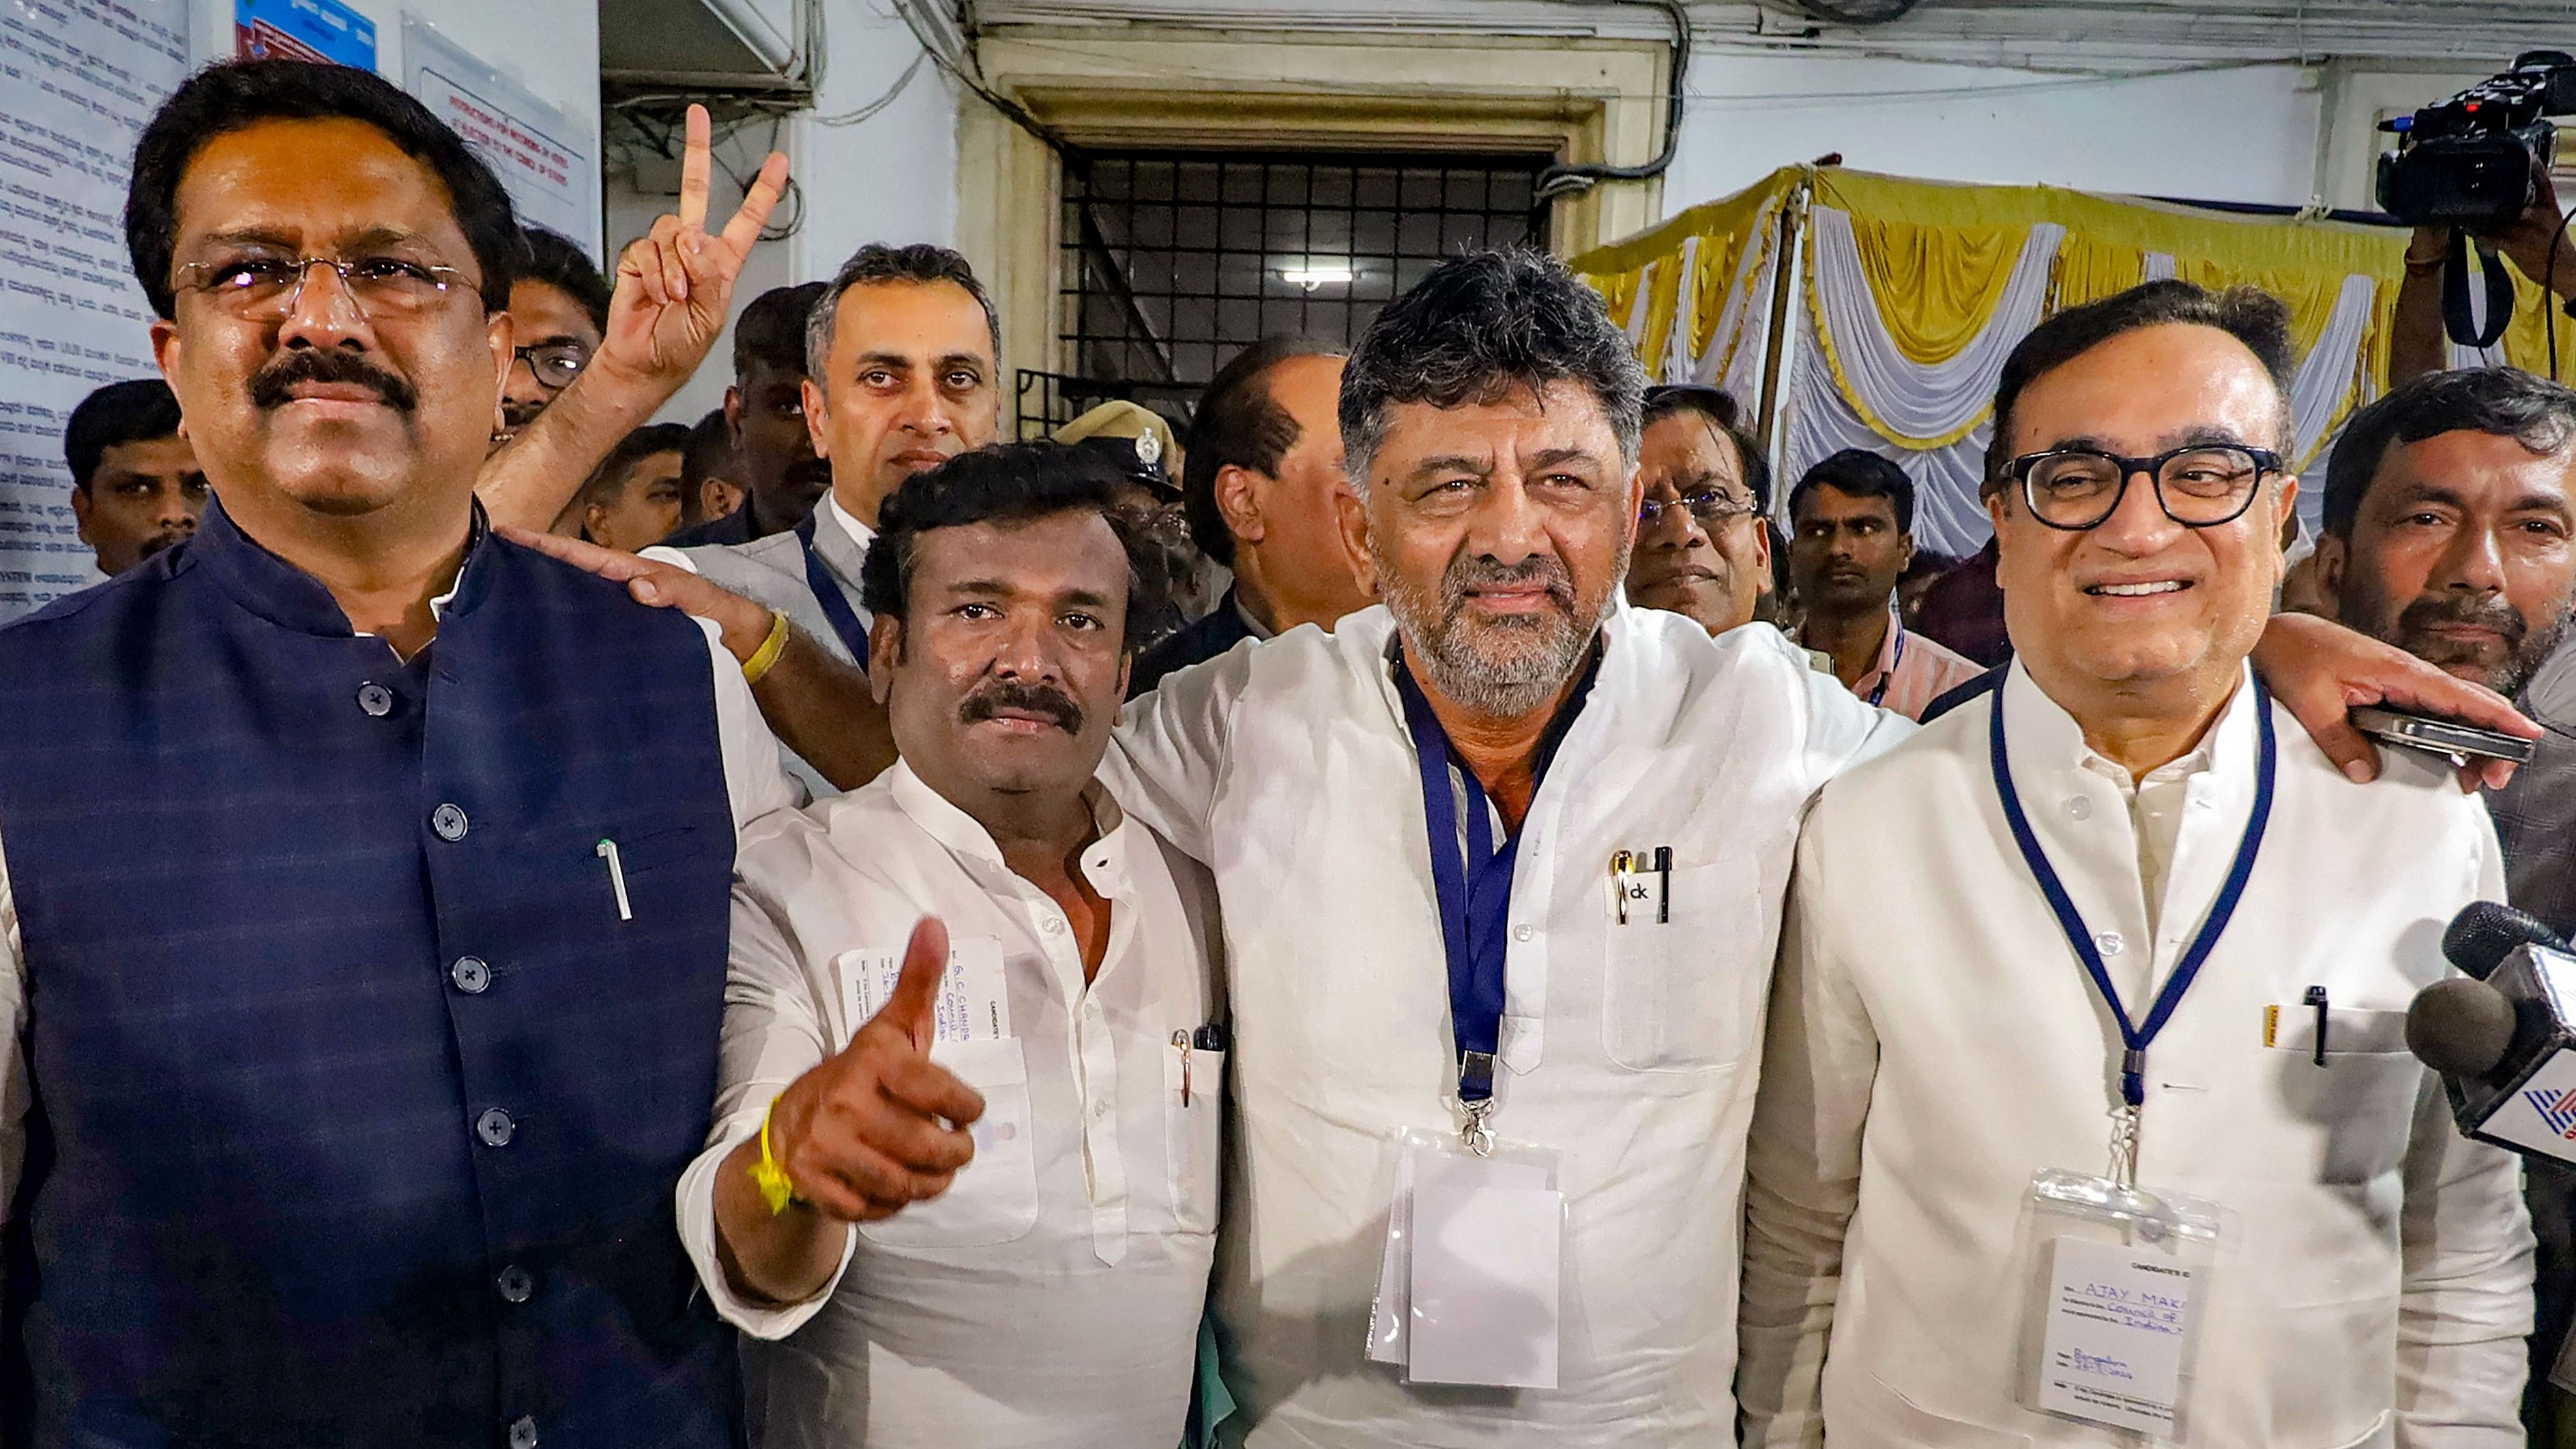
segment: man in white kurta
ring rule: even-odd
[[[1992,758],[2004,749],[2013,796],[2132,1022],[2141,1024],[2214,914],[2258,806],[2264,709],[2277,739],[2276,791],[2240,902],[2145,1056],[2134,1175],[2144,1189],[2218,1203],[2226,1230],[2206,1278],[2181,1440],[2209,1446],[2514,1445],[2531,1278],[2513,1159],[2455,1132],[2437,1079],[2404,1050],[2403,1012],[2416,991],[2442,976],[2441,928],[2464,904],[2502,895],[2499,851],[2482,809],[2442,763],[2399,756],[2379,784],[2351,784],[2254,685],[2242,662],[2280,575],[2276,520],[2295,493],[2266,449],[2276,442],[2286,335],[2256,304],[2186,290],[2116,298],[2044,326],[1998,434],[2015,456],[1992,489],[2017,660],[2003,684],[1825,788],[1801,835],[1752,1140],[1742,1328],[1746,1443],[1875,1446],[2115,1445],[2134,1437],[2026,1406],[2020,1378],[2034,1279],[2051,1244],[2026,1203],[2036,1172],[2106,1173],[2125,1057],[2123,1034],[2011,832]],[[2271,459],[2225,496],[2226,460]],[[2321,988],[2329,1020],[2319,1053],[2311,992]],[[2155,454],[2210,443],[2150,471]]]
[[[1223,901],[1235,1011],[1237,1151],[1217,1299],[1228,1373],[1257,1445],[1485,1444],[1676,1445],[1723,1441],[1730,1431],[1737,1209],[1773,927],[1802,808],[1825,778],[1909,726],[1858,701],[1766,624],[1715,637],[1683,615],[1619,606],[1602,627],[1600,673],[1534,799],[1519,837],[1494,1126],[1504,1140],[1556,1150],[1568,1213],[1561,1387],[1517,1392],[1410,1388],[1362,1353],[1394,1184],[1396,1132],[1452,1130],[1455,1079],[1436,905],[1418,777],[1390,659],[1396,624],[1383,606],[1344,618],[1331,634],[1307,627],[1176,675],[1132,707],[1109,761],[1119,796],[1214,872]],[[1670,921],[1616,927],[1607,865],[1616,850],[1673,850]]]
[[[1217,1221],[1225,1040],[1212,899],[1204,873],[1129,816],[1092,779],[1124,688],[1123,597],[1132,565],[1103,518],[1122,480],[1114,465],[1043,444],[973,454],[905,485],[887,505],[887,557],[868,564],[884,684],[904,757],[876,781],[807,813],[780,812],[740,841],[717,1122],[678,1190],[682,1238],[719,1313],[744,1330],[751,1405],[770,1449],[1162,1449],[1178,1439],[1188,1408]],[[926,1059],[970,1090],[972,1160],[896,1194],[914,1201],[853,1209],[834,1183],[886,1196],[885,1161],[922,1169],[901,1128],[834,1135],[885,1097],[918,1100],[902,1071],[866,1069],[903,992],[878,990],[924,916],[942,921],[953,952]],[[795,1199],[764,1204],[744,1190],[767,1123]]]

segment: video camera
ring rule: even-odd
[[[2508,224],[2523,215],[2536,201],[2535,162],[2545,167],[2554,157],[2556,133],[2548,117],[2576,114],[2576,57],[2560,51],[2534,50],[2519,55],[2510,69],[2435,105],[2383,123],[2381,129],[2401,136],[2399,150],[2380,157],[2376,191],[2381,209],[2409,225],[2487,230]]]

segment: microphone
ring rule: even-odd
[[[2444,956],[2464,974],[2437,982],[2420,992],[2408,1009],[2405,1036],[2410,1052],[2441,1075],[2455,1121],[2465,1135],[2529,1155],[2576,1163],[2576,1016],[2576,952],[2547,926],[2525,913],[2494,902],[2475,902],[2458,913],[2443,934]]]
[[[2442,949],[2445,956],[2469,977],[2484,982],[2515,948],[2525,945],[2542,945],[2565,953],[2569,944],[2543,923],[2528,914],[2496,901],[2477,901],[2460,911],[2443,933]]]

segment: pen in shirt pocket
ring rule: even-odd
[[[1193,1054],[1201,1051],[1222,1052],[1228,1049],[1229,1041],[1227,1029],[1222,1020],[1205,1024],[1193,1030],[1175,1030],[1171,1043],[1181,1051],[1182,1078],[1181,1085],[1182,1104],[1185,1109],[1191,1104],[1193,1093]]]
[[[1669,924],[1672,851],[1669,846],[1656,846],[1649,852],[1637,852],[1623,849],[1613,852],[1610,862],[1610,873],[1614,891],[1616,925],[1630,925],[1632,904],[1642,910],[1642,903],[1649,898],[1650,890],[1641,877],[1651,874],[1656,878],[1651,893],[1655,903],[1654,922],[1658,924]]]

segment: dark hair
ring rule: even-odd
[[[1362,490],[1394,404],[1421,403],[1444,409],[1498,401],[1518,389],[1537,389],[1558,380],[1576,383],[1596,396],[1616,436],[1623,464],[1636,461],[1645,375],[1624,333],[1611,322],[1601,298],[1552,256],[1524,249],[1472,251],[1444,262],[1380,312],[1354,349],[1340,390],[1339,419],[1352,480]]]
[[[660,453],[680,453],[684,456],[693,431],[689,426],[673,423],[643,425],[627,434],[610,451],[585,482],[578,499],[581,506],[604,502],[612,495],[622,491],[631,471],[644,460]]]
[[[1990,492],[2003,481],[2000,474],[2013,457],[2013,410],[2022,392],[2040,376],[2126,332],[2168,324],[2197,324],[2224,331],[2248,348],[2265,368],[2281,397],[2279,424],[2285,442],[2291,428],[2289,396],[2294,369],[2288,307],[2258,287],[2236,286],[2215,292],[2186,281],[2168,279],[2148,282],[2094,302],[2063,311],[2039,324],[2015,345],[2000,374],[1993,407],[1993,429],[1986,456],[1984,490]]]
[[[422,104],[374,73],[341,66],[273,59],[224,62],[206,67],[183,81],[146,124],[134,151],[125,215],[126,238],[133,270],[159,318],[175,316],[174,253],[177,237],[176,197],[187,167],[205,145],[220,137],[272,120],[348,119],[369,125],[436,175],[480,271],[480,291],[487,313],[505,310],[524,246],[507,193],[487,165]]]
[[[1672,417],[1690,413],[1701,418],[1733,447],[1744,482],[1758,511],[1768,514],[1772,505],[1772,482],[1769,464],[1759,441],[1742,424],[1736,399],[1718,388],[1703,384],[1674,384],[1649,387],[1644,394],[1640,431]]]
[[[683,450],[682,477],[684,488],[695,490],[711,478],[726,477],[734,455],[734,438],[721,407],[711,410],[688,429],[688,440]]]
[[[2352,415],[2336,442],[2328,466],[2322,506],[2323,532],[2347,540],[2390,447],[2466,430],[2513,439],[2535,456],[2547,456],[2567,448],[2576,438],[2576,390],[2519,369],[2496,366],[2419,375]]]
[[[1267,338],[1241,351],[1217,372],[1197,400],[1184,450],[1183,503],[1192,537],[1202,552],[1231,568],[1235,559],[1234,541],[1215,498],[1216,477],[1228,465],[1275,476],[1283,456],[1299,442],[1302,433],[1295,419],[1277,403],[1266,382],[1274,367],[1296,358],[1340,356],[1337,351],[1320,342],[1295,336]]]
[[[841,267],[832,281],[809,307],[804,330],[807,375],[819,379],[826,375],[840,298],[854,286],[892,283],[927,284],[950,283],[966,291],[983,310],[996,366],[1000,356],[1000,329],[994,304],[964,257],[951,249],[925,243],[898,247],[871,242],[859,248]]]
[[[734,324],[733,363],[736,382],[740,383],[755,364],[800,377],[808,377],[804,335],[807,315],[825,289],[825,283],[812,282],[765,291],[746,306]]]
[[[1910,534],[1915,510],[1915,484],[1897,463],[1879,454],[1860,448],[1844,448],[1810,467],[1791,491],[1788,514],[1793,525],[1801,502],[1818,485],[1827,485],[1853,497],[1878,497],[1888,500],[1901,533]]]
[[[521,227],[525,253],[518,280],[545,284],[563,293],[580,307],[598,331],[605,335],[612,298],[611,287],[583,249],[569,239],[546,228],[530,225]]]
[[[866,553],[861,572],[862,604],[874,617],[906,618],[918,537],[932,530],[983,523],[1024,523],[1066,512],[1096,512],[1108,522],[1129,560],[1130,617],[1140,590],[1139,544],[1119,514],[1120,489],[1133,480],[1109,453],[1045,440],[1001,443],[966,452],[905,480],[881,503],[878,530]]]
[[[73,409],[63,431],[63,445],[74,488],[88,490],[108,448],[174,436],[182,418],[178,402],[165,380],[154,377],[111,383],[92,391]]]

